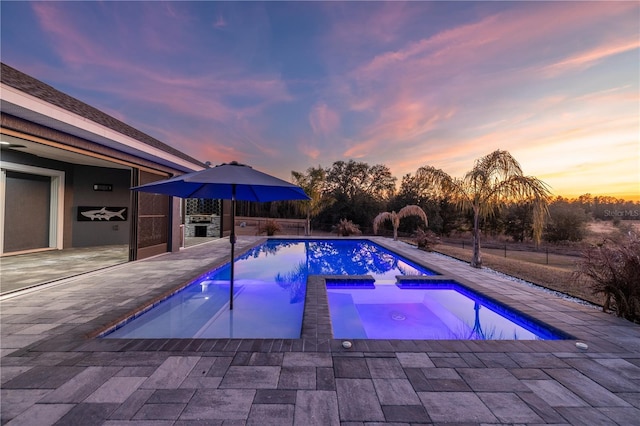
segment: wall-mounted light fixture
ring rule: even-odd
[[[25,148],[25,146],[24,145],[16,144],[11,143],[6,141],[0,141],[0,146],[3,148]]]

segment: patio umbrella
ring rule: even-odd
[[[176,177],[131,188],[133,190],[173,196],[184,198],[227,199],[232,200],[231,213],[231,232],[230,236],[231,250],[230,275],[230,310],[233,309],[234,253],[234,248],[236,240],[235,229],[235,220],[236,200],[264,202],[283,200],[308,200],[309,198],[301,187],[254,169],[248,166],[234,161],[198,171],[181,175]]]

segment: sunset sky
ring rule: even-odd
[[[214,164],[236,160],[290,181],[290,172],[349,159],[388,166],[398,179],[428,164],[460,177],[473,166],[474,160],[496,149],[508,150],[519,160],[525,173],[546,181],[554,195],[573,197],[586,193],[640,200],[640,2],[613,2],[79,2],[2,2],[1,18],[1,61],[49,84],[197,158]]]

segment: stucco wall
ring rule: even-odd
[[[126,170],[77,165],[74,168],[74,202],[69,213],[73,219],[73,247],[86,247],[104,245],[129,244],[130,219],[130,171]],[[81,221],[77,220],[77,210],[79,206],[112,207],[127,207],[127,221],[111,221],[103,220]],[[96,191],[92,188],[94,184],[112,184],[113,191]]]

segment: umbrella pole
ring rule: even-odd
[[[236,240],[235,229],[235,220],[236,198],[236,185],[232,183],[232,193],[231,216],[231,230],[230,237],[231,249],[230,272],[230,298],[229,309],[233,311],[233,298],[234,276],[234,249]]]

